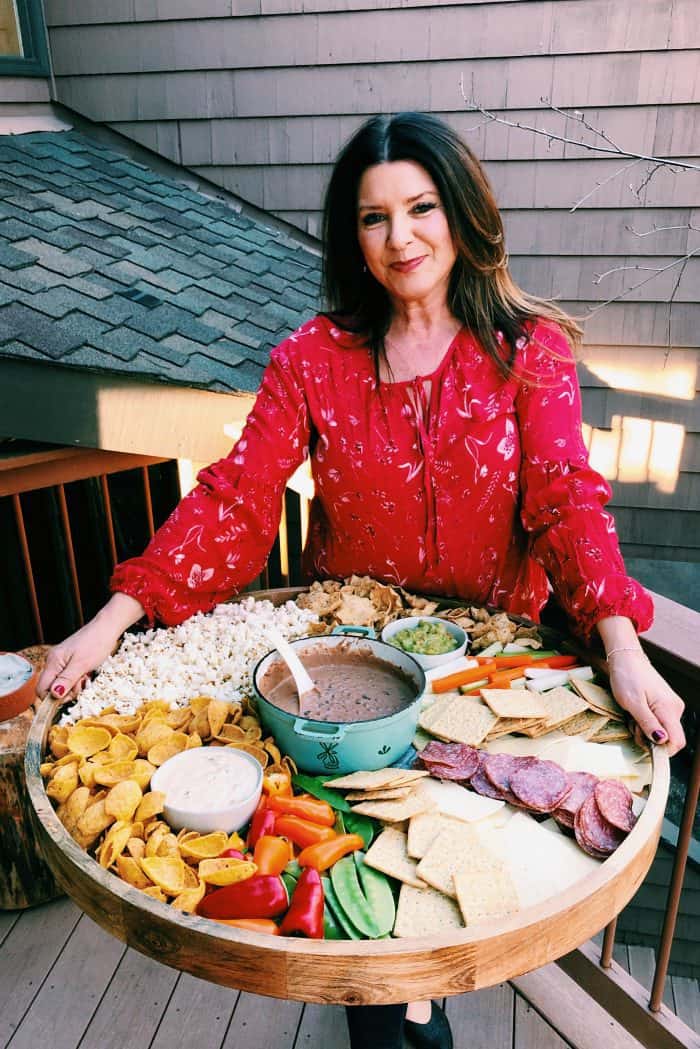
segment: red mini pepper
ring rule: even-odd
[[[302,873],[293,894],[291,904],[280,926],[281,935],[293,935],[322,940],[324,936],[324,892],[319,872],[311,868],[307,868]]]
[[[218,889],[204,897],[198,906],[198,914],[206,918],[221,919],[252,918],[273,918],[282,915],[289,905],[289,897],[286,887],[279,876],[256,874],[244,880]]]
[[[255,846],[260,837],[267,835],[275,836],[275,828],[276,812],[266,807],[258,807],[252,819],[247,838],[247,846],[251,851]]]
[[[335,812],[327,802],[313,798],[288,797],[277,794],[269,797],[267,801],[267,808],[277,813],[293,815],[324,826],[332,827],[335,822]]]

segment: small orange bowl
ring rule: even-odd
[[[33,672],[16,690],[0,695],[0,721],[8,720],[18,715],[32,705],[36,698],[36,690],[39,674],[38,670],[27,660],[23,656],[19,656]],[[0,651],[0,655],[9,654]]]

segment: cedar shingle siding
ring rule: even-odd
[[[117,0],[47,0],[46,6],[59,100],[314,234],[323,188],[337,147],[367,114],[411,108],[431,110],[448,118],[485,162],[504,213],[513,273],[529,292],[556,297],[580,316],[651,274],[648,270],[617,271],[594,284],[597,275],[622,266],[663,267],[700,246],[700,201],[700,173],[660,170],[645,184],[645,161],[611,178],[627,162],[491,122],[466,111],[460,84],[484,106],[509,119],[591,142],[594,137],[576,120],[553,113],[546,102],[581,111],[587,121],[625,149],[698,163],[700,132],[700,26],[696,0],[539,0],[452,3],[388,0],[171,0],[162,3]],[[700,257],[674,266],[589,319],[581,369],[585,418],[595,453],[615,488],[614,506],[626,556],[700,563],[698,492],[700,421],[693,403],[700,338]],[[655,227],[681,227],[639,237]],[[570,207],[590,194],[573,214]]]

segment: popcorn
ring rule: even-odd
[[[99,667],[95,679],[86,686],[76,701],[61,718],[61,724],[71,724],[83,717],[97,716],[106,706],[113,706],[118,714],[130,714],[147,700],[164,699],[174,708],[186,706],[190,699],[202,694],[226,701],[240,701],[243,695],[252,692],[252,672],[258,660],[274,647],[269,631],[274,627],[288,640],[319,631],[319,618],[313,611],[299,608],[292,600],[277,608],[268,600],[256,601],[254,597],[246,597],[240,603],[220,604],[210,614],[198,613],[177,627],[154,629],[138,634],[126,634],[116,652]]]

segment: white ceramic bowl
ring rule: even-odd
[[[420,622],[440,623],[458,642],[458,646],[449,652],[437,655],[426,655],[415,652],[408,653],[425,669],[431,669],[448,663],[464,655],[468,645],[468,637],[462,628],[448,620],[432,616],[418,615],[395,620],[383,628],[380,639],[388,643],[393,643],[392,638],[398,631],[417,627]]]
[[[178,753],[160,766],[151,777],[151,789],[165,792],[164,818],[176,830],[186,828],[204,834],[219,830],[231,833],[238,830],[249,822],[258,804],[262,790],[263,770],[259,762],[245,751],[226,747],[198,747]],[[236,791],[236,768],[251,780],[251,788],[241,797],[231,797],[231,786]],[[168,803],[168,794],[172,797],[174,784],[190,786],[193,795],[176,803]]]

